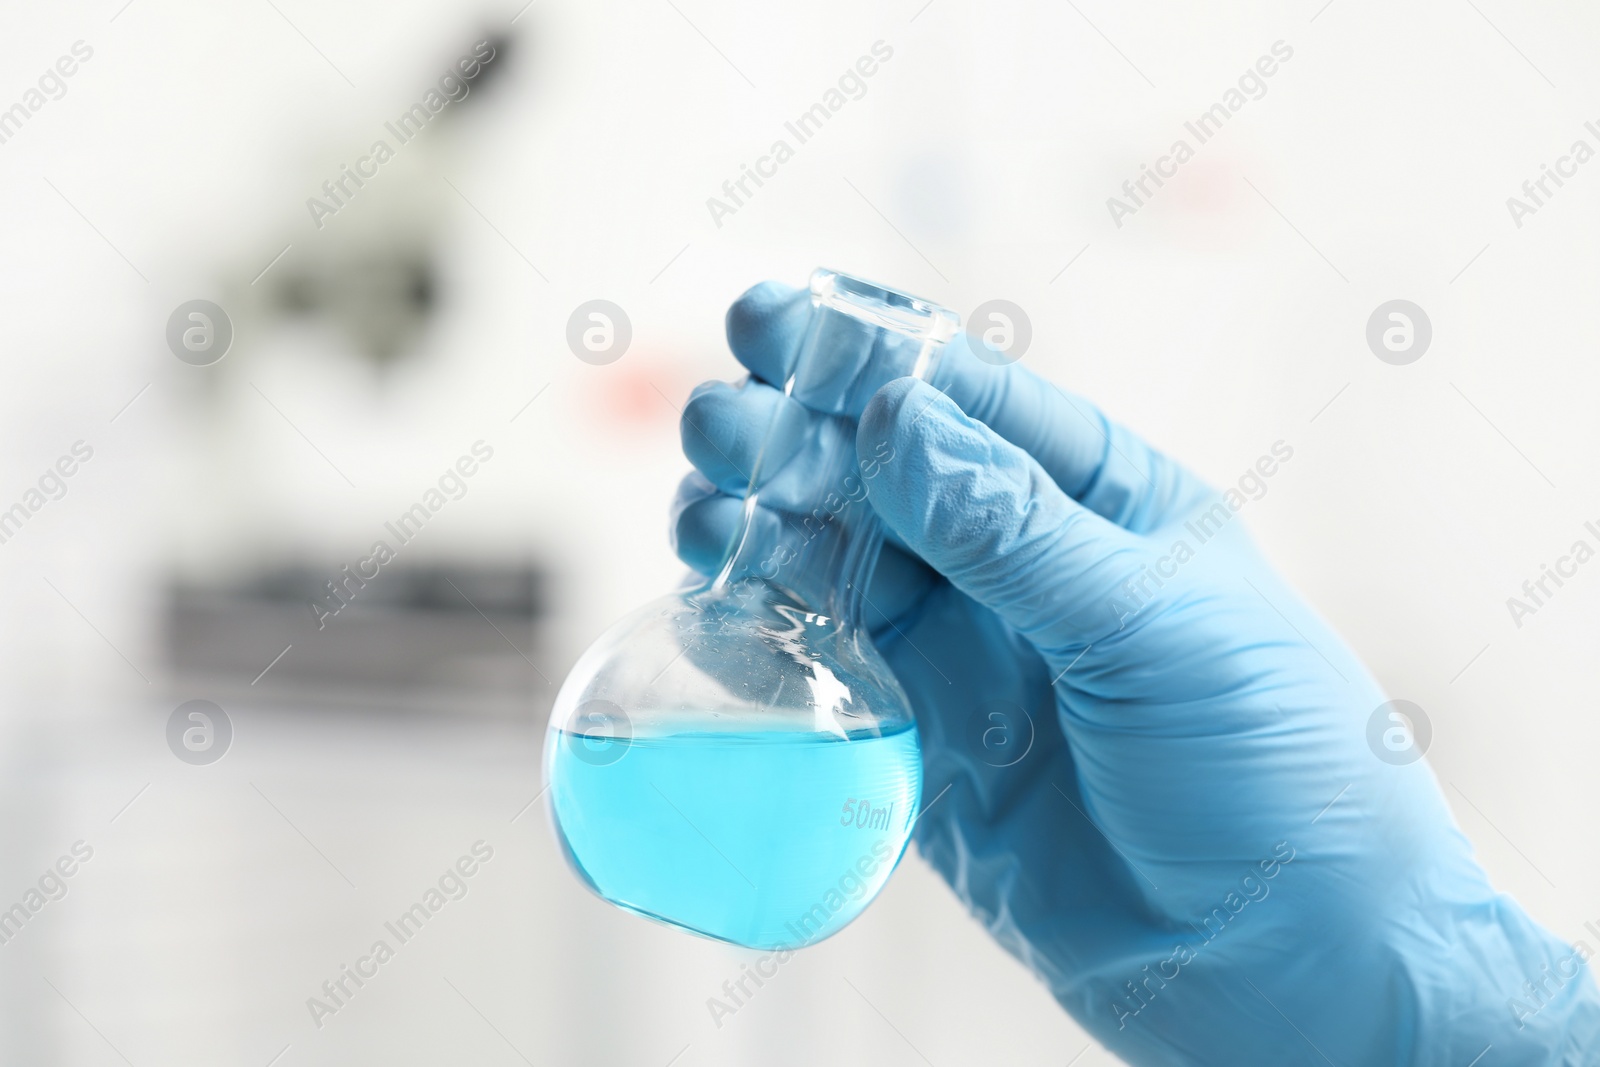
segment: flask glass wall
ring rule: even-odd
[[[796,948],[830,935],[852,920],[880,890],[907,845],[920,800],[921,762],[914,719],[903,691],[873,645],[862,618],[866,588],[882,544],[882,528],[867,502],[867,484],[895,457],[888,451],[857,457],[856,422],[876,389],[899,376],[928,377],[958,321],[952,313],[908,295],[821,269],[811,279],[809,323],[793,355],[782,399],[750,475],[741,521],[720,572],[700,587],[655,601],[613,626],[580,659],[558,694],[545,749],[550,816],[569,862],[595,893],[623,908],[703,935],[757,948]]]

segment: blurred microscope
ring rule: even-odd
[[[423,492],[469,443],[427,462],[403,450],[444,381],[470,352],[441,328],[450,304],[449,230],[463,208],[446,175],[485,128],[480,116],[525,58],[528,36],[489,31],[440,52],[436,65],[416,72],[416,93],[386,108],[380,136],[390,152],[375,160],[366,148],[350,159],[364,182],[342,165],[332,180],[308,167],[298,180],[337,216],[308,235],[304,212],[283,224],[280,242],[294,251],[263,273],[245,249],[219,265],[218,301],[232,317],[238,342],[228,357],[194,380],[179,415],[188,435],[189,509],[165,588],[165,648],[172,675],[211,694],[261,694],[315,706],[473,710],[528,714],[527,694],[547,688],[537,668],[540,625],[546,617],[546,567],[516,547],[478,545],[458,530],[453,539],[430,529],[417,548],[404,548],[380,526],[381,508],[366,520],[328,520],[304,482],[274,489],[267,434],[287,439],[287,422],[352,488],[355,484],[328,456],[363,451],[395,455],[391,463],[365,465],[362,489],[377,481],[376,496],[401,500]],[[347,566],[381,536],[397,556],[354,577]],[[341,402],[338,418],[318,417],[315,404]],[[364,129],[345,140],[350,147],[377,144]],[[332,619],[315,604],[339,608]]]

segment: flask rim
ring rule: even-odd
[[[810,277],[809,288],[813,305],[827,308],[875,326],[888,329],[924,341],[942,345],[954,336],[960,325],[960,316],[951,309],[886,285],[827,268],[816,268]]]

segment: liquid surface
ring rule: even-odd
[[[893,734],[847,740],[812,732],[692,733],[626,740],[588,738],[558,730],[550,733],[547,754],[551,804],[560,836],[573,864],[601,896],[619,906],[710,937],[756,948],[797,948],[829,936],[857,916],[885,883],[907,842],[920,794],[921,766],[916,730],[911,728]]]

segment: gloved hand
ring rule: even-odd
[[[894,456],[865,485],[892,535],[868,598],[887,618],[873,636],[915,707],[925,756],[924,814],[915,830],[919,850],[999,942],[1038,975],[1064,1007],[1107,1048],[1133,1064],[1571,1064],[1600,1061],[1600,997],[1582,959],[1488,884],[1425,762],[1393,765],[1368,746],[1368,719],[1386,698],[1352,652],[1262,561],[1235,512],[1244,494],[1222,495],[1093,409],[1022,368],[981,362],[961,336],[948,346],[933,385],[902,378],[880,389],[861,416],[858,454]],[[686,563],[708,573],[719,564],[737,517],[741,470],[750,470],[810,307],[805,293],[769,283],[750,290],[728,312],[729,344],[752,377],[740,387],[711,382],[697,390],[683,414],[683,448],[699,470],[685,481],[674,509],[675,546]],[[1263,470],[1293,454],[1282,443]]]

